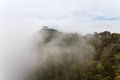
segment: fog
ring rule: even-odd
[[[92,58],[94,51],[94,47],[93,47],[89,44],[88,43],[88,38],[84,39],[85,38],[81,36],[76,34],[60,32],[51,33],[47,32],[44,30],[39,31],[31,30],[20,30],[16,29],[15,31],[7,31],[9,32],[1,31],[0,39],[1,37],[0,46],[0,80],[25,80],[32,70],[36,69],[36,67],[47,67],[48,65],[48,68],[50,64],[54,64],[56,65],[60,63],[65,64],[66,64],[64,61],[65,58],[67,63],[71,63],[72,60],[76,60],[80,62],[80,64],[85,66],[86,62],[93,59]],[[68,41],[70,40],[71,42],[69,43]],[[43,68],[41,68],[42,71]],[[65,57],[66,54],[66,59]],[[75,56],[74,58],[72,57]]]
[[[44,29],[40,30],[36,36],[37,36],[36,41],[36,46],[35,50],[36,50],[38,56],[38,60],[37,65],[35,69],[33,69],[32,73],[29,74],[33,74],[28,77],[28,80],[39,80],[37,79],[44,80],[49,80],[45,76],[51,73],[51,76],[53,77],[54,75],[55,79],[54,77],[55,80],[58,78],[57,71],[59,74],[59,70],[61,70],[60,73],[62,70],[62,75],[67,76],[65,77],[66,79],[68,74],[69,76],[69,70],[67,69],[73,65],[80,68],[82,71],[86,70],[91,66],[90,63],[91,62],[93,61],[94,53],[94,48],[89,42],[93,37],[91,36],[87,37],[83,36],[78,33],[70,33],[62,32],[52,29]],[[54,69],[52,67],[56,68],[55,69],[56,74],[55,74],[52,75],[52,73],[54,73]],[[38,74],[36,74],[37,71]],[[35,75],[34,74],[35,71]],[[52,71],[53,69],[53,72]],[[44,74],[45,73],[47,74]],[[40,76],[37,76],[38,75]],[[34,78],[35,77],[37,78]]]
[[[25,30],[21,30],[15,29],[17,30],[4,31],[6,30],[1,31],[0,34],[0,40],[1,38],[0,43],[0,80],[23,80],[22,77],[23,79],[25,75],[30,69],[30,68],[34,67],[35,63],[35,62],[37,58],[35,54],[34,47],[34,40],[33,36],[36,34],[35,31]]]

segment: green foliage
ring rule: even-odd
[[[60,63],[57,65],[50,63],[49,67],[40,69],[37,69],[32,75],[29,80],[120,80],[120,34],[116,33],[111,33],[107,31],[100,33],[95,33],[93,39],[90,40],[90,44],[94,46],[95,48],[95,53],[94,60],[86,64],[87,66],[89,63],[89,67],[81,67],[84,65],[80,65],[79,63],[80,62],[74,59],[70,61],[72,62],[70,63],[60,64]],[[69,34],[67,40],[66,38],[62,38],[67,42],[61,44],[71,45],[74,41],[72,39],[78,40],[77,37],[79,35],[75,34],[73,34],[70,36]],[[66,61],[66,58],[63,58],[63,61]],[[46,39],[49,40],[51,39]],[[70,55],[65,55],[68,56]],[[50,36],[49,38],[51,38]]]

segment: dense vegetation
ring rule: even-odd
[[[52,63],[52,61],[47,63],[48,64],[46,68],[46,65],[38,67],[38,69],[31,74],[29,78],[29,80],[120,80],[120,34],[116,33],[111,33],[107,31],[104,32],[100,33],[94,33],[92,36],[91,34],[84,36],[81,37],[85,38],[89,38],[91,36],[93,37],[88,40],[88,43],[94,46],[95,51],[94,54],[93,59],[86,63],[82,64],[78,61],[76,57],[70,57],[71,60],[67,61],[69,60],[67,59],[69,55],[66,54],[60,59],[64,62],[56,64]],[[73,32],[72,37],[71,36],[68,38],[64,38],[66,45],[70,45],[74,42],[74,43],[77,42],[77,39],[78,34]],[[53,32],[58,32],[55,30],[52,32],[52,34],[51,36],[50,33],[45,41],[45,43],[49,42],[52,36],[53,38]],[[48,60],[50,60],[49,57]],[[76,40],[76,41],[72,41],[75,40]],[[87,54],[86,56],[88,56]],[[54,60],[53,61],[54,63]]]
[[[89,78],[88,80],[90,79],[91,80],[120,80],[120,34],[116,33],[111,33],[107,31],[106,31],[101,33],[97,33],[93,36],[95,36],[95,40],[93,40],[93,43],[95,47],[95,51],[96,51],[94,60],[95,62],[93,68],[91,68],[89,72],[87,72],[91,74],[88,74]]]

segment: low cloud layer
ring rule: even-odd
[[[5,32],[3,33],[1,33],[0,38],[1,39],[0,42],[0,80],[23,80],[28,72],[29,72],[30,69],[34,67],[37,57],[35,52],[34,49],[34,38],[33,38],[35,34],[34,32],[26,32],[28,31],[24,32],[20,31],[18,32],[10,32],[9,34],[9,32],[5,34]]]
[[[47,69],[47,67],[49,67],[54,64],[55,65],[63,64],[63,66],[70,65],[72,61],[74,64],[74,61],[81,63],[76,66],[83,66],[82,69],[89,66],[88,61],[92,60],[94,53],[94,47],[89,44],[89,38],[82,36],[76,33],[66,33],[57,31],[52,29],[47,29],[49,30],[42,30],[37,33],[33,32],[29,33],[27,32],[23,34],[21,33],[22,34],[15,33],[17,34],[12,34],[12,33],[5,36],[5,35],[0,37],[2,41],[0,47],[1,51],[0,56],[0,79],[3,80],[26,80],[26,78],[30,73],[32,71],[38,67],[42,67],[41,70]]]

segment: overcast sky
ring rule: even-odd
[[[9,31],[13,32],[14,31],[26,31],[39,30],[42,26],[47,25],[51,27],[59,29],[64,31],[73,32],[88,33],[98,31],[102,31],[107,30],[115,32],[120,32],[120,0],[0,0],[0,30],[9,32]]]

